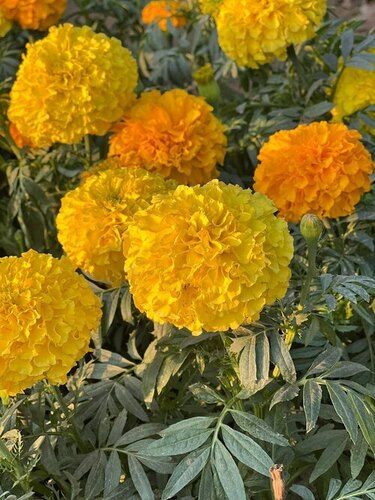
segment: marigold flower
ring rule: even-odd
[[[91,332],[98,327],[101,315],[100,301],[91,290],[84,278],[75,273],[71,264],[65,257],[60,260],[31,250],[18,257],[6,257],[0,259],[0,397],[6,399],[19,393],[39,381],[46,379],[53,384],[61,384],[65,382],[67,373],[82,356],[88,352]]]
[[[203,14],[213,15],[214,16],[218,13],[219,9],[220,6],[223,1],[224,0],[199,0],[199,2],[200,8]]]
[[[80,176],[82,182],[91,177],[99,173],[109,169],[114,169],[123,167],[121,163],[117,157],[111,157],[96,163],[92,165],[90,169],[83,171]]]
[[[165,181],[161,176],[150,173],[141,169],[109,169],[98,173],[88,178],[77,188],[69,192],[63,197],[60,211],[57,217],[58,238],[65,252],[75,266],[80,268],[97,280],[110,283],[114,286],[118,286],[125,281],[124,270],[124,257],[122,249],[122,237],[137,210],[148,207],[154,195],[174,188],[176,184],[172,181]]]
[[[186,17],[183,13],[181,6],[181,2],[170,0],[165,1],[151,1],[142,9],[142,22],[147,25],[157,23],[159,27],[162,31],[167,31],[168,27],[168,19],[174,27],[182,27],[186,25],[187,21]]]
[[[288,46],[306,41],[314,36],[315,32],[326,12],[326,0],[259,0],[255,1],[241,0],[223,0],[216,18],[219,43],[224,52],[239,65],[257,69],[260,65],[272,62],[276,58],[284,60],[287,54],[286,50]]]
[[[14,122],[21,134],[29,138],[36,147],[45,147],[57,142],[71,144],[79,142],[86,134],[104,135],[113,123],[121,117],[134,98],[133,91],[137,82],[137,66],[129,51],[121,45],[119,40],[95,33],[88,27],[74,27],[68,23],[57,28],[53,26],[45,38],[27,46],[27,53],[18,71],[16,80],[10,94],[11,99],[8,114],[10,121]]]
[[[242,323],[257,320],[263,307],[284,296],[290,276],[289,264],[293,251],[293,243],[285,221],[274,216],[275,208],[271,201],[261,194],[213,180],[203,186],[179,186],[174,192],[158,196],[150,207],[137,213],[125,236],[124,249],[126,256],[125,268],[135,302],[138,308],[158,323],[171,323],[179,327],[189,328],[193,334],[200,334],[203,330],[210,331],[225,330],[238,327]]]
[[[373,71],[349,67],[345,67],[342,71],[336,85],[333,100],[335,107],[332,113],[335,121],[342,121],[344,117],[348,116],[362,109],[375,104],[375,67]]]
[[[298,222],[305,213],[312,213],[320,217],[340,217],[352,213],[362,194],[370,189],[369,175],[373,167],[370,155],[360,141],[361,136],[357,131],[348,129],[344,124],[331,124],[323,121],[299,126],[293,130],[277,132],[263,146],[259,154],[259,164],[255,172],[255,190],[265,194],[274,202],[283,217],[292,222]]]
[[[6,18],[18,22],[23,29],[45,30],[57,22],[64,12],[67,4],[67,0],[0,0],[0,8]]]
[[[0,38],[1,38],[5,37],[12,27],[12,23],[5,17],[3,12],[4,11],[0,10]]]
[[[33,147],[33,146],[30,140],[22,135],[17,128],[14,123],[10,123],[9,128],[9,132],[13,140],[17,147],[21,149],[27,147]]]
[[[223,163],[225,155],[227,142],[224,132],[224,127],[212,112],[212,108],[203,98],[190,95],[185,90],[176,89],[168,91],[162,94],[157,90],[143,93],[138,101],[125,115],[121,124],[115,125],[115,133],[111,138],[109,155],[118,157],[125,167],[141,167],[159,173],[167,178],[173,178],[180,183],[189,184],[204,183],[219,175],[215,165]]]

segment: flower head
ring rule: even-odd
[[[30,140],[22,135],[17,128],[14,123],[10,123],[9,128],[9,132],[13,140],[17,147],[21,149],[27,147],[33,147],[33,146]]]
[[[219,43],[224,52],[239,65],[257,69],[262,64],[271,62],[276,58],[283,60],[287,55],[286,51],[287,47],[293,44],[300,43],[313,37],[316,29],[324,17],[326,10],[326,0],[259,0],[255,1],[241,0],[224,0],[220,6],[219,11],[216,17]]]
[[[110,169],[99,172],[87,178],[78,188],[69,192],[63,197],[60,211],[57,218],[58,239],[67,255],[76,267],[80,268],[97,280],[110,283],[114,286],[118,286],[125,281],[124,270],[124,257],[122,249],[122,237],[137,210],[148,207],[154,195],[164,192],[175,187],[175,183],[171,181],[165,181],[161,176],[149,173],[141,169]]]
[[[5,37],[12,27],[12,23],[5,17],[4,12],[3,12],[0,7],[0,38]]]
[[[143,93],[138,101],[125,115],[122,122],[115,126],[115,133],[111,139],[109,155],[118,157],[121,163],[126,167],[140,167],[159,173],[167,178],[172,178],[181,183],[190,184],[204,183],[218,175],[215,165],[223,163],[227,143],[224,131],[224,127],[212,112],[212,107],[202,98],[191,95],[183,90],[176,89],[168,91],[162,94],[157,90]]]
[[[154,1],[149,2],[142,10],[142,22],[147,25],[154,23],[157,23],[159,27],[162,31],[167,31],[168,25],[168,19],[174,27],[180,27],[185,26],[187,21],[182,9],[181,8],[181,2],[171,0],[161,1]]]
[[[23,29],[45,30],[57,22],[64,12],[67,4],[67,0],[0,0],[0,9],[6,18],[18,22]]]
[[[362,109],[375,104],[375,67],[373,71],[349,67],[345,67],[342,71],[336,85],[333,100],[335,106],[333,113],[335,121],[342,121],[344,117],[348,116]],[[375,50],[371,51],[375,54]]]
[[[21,134],[29,138],[36,147],[45,147],[57,142],[72,144],[78,142],[87,134],[103,135],[123,114],[134,98],[133,91],[137,82],[137,69],[136,64],[129,51],[121,45],[119,40],[95,33],[88,27],[74,27],[68,23],[57,28],[53,27],[45,38],[33,44],[28,44],[27,53],[18,71],[16,80],[10,94],[11,99],[8,114],[10,121],[14,122]]]
[[[360,141],[360,134],[354,130],[349,130],[344,124],[332,124],[325,122],[318,122],[307,125],[300,125],[296,129],[275,133],[262,148],[259,155],[259,164],[255,172],[255,189],[271,198],[282,215],[289,221],[298,222],[304,214],[311,213],[321,217],[338,217],[350,214],[360,199],[362,194],[370,189],[369,175],[373,167],[370,155]]]
[[[85,180],[106,170],[120,168],[122,167],[121,163],[117,157],[110,157],[106,159],[92,165],[89,169],[82,172],[80,176],[81,181],[84,182]]]
[[[19,257],[6,257],[0,259],[0,395],[3,399],[17,394],[39,381],[46,379],[55,385],[65,383],[67,373],[82,356],[88,352],[91,332],[98,327],[101,315],[100,301],[91,290],[84,278],[75,273],[71,263],[65,258],[58,260],[49,255],[43,254],[31,250]]]
[[[214,331],[237,327],[242,323],[256,320],[264,306],[284,296],[290,276],[289,264],[293,251],[293,243],[285,221],[274,216],[275,207],[265,196],[214,180],[203,186],[180,186],[173,192],[157,197],[149,208],[138,212],[125,237],[124,248],[127,257],[125,267],[133,296],[137,307],[158,323],[171,323],[179,327],[187,327],[196,335],[203,330]]]

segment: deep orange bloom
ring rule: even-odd
[[[117,157],[124,167],[141,167],[147,170],[161,174],[164,178],[172,178],[183,184],[195,185],[207,182],[219,175],[215,165],[223,163],[227,143],[223,124],[214,116],[212,107],[201,97],[197,97],[189,94],[185,90],[175,89],[162,94],[158,91],[144,92],[137,103],[127,111],[121,123],[115,126],[115,134],[111,137],[109,156]]]
[[[22,28],[26,29],[45,30],[57,22],[65,10],[67,4],[67,0],[0,0],[0,7],[6,18],[18,22]]]
[[[157,23],[159,27],[162,31],[167,31],[169,19],[174,27],[181,27],[185,25],[187,21],[185,16],[182,14],[181,3],[177,1],[170,0],[168,1],[151,1],[142,9],[142,22],[147,25],[154,23]]]
[[[281,131],[273,135],[262,148],[259,155],[259,164],[255,173],[255,190],[267,195],[279,209],[280,215],[293,222],[298,222],[305,213],[313,213],[320,217],[331,217],[335,218],[348,215],[352,213],[362,194],[370,190],[370,180],[369,176],[373,169],[373,163],[369,153],[360,141],[361,136],[358,131],[348,129],[345,125],[322,122],[316,122],[308,125],[301,125],[290,131]]]

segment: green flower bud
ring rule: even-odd
[[[217,102],[220,98],[220,89],[214,77],[214,72],[212,67],[210,63],[208,63],[194,72],[193,76],[198,88],[199,94],[205,98],[207,102],[212,103]]]
[[[312,214],[305,214],[302,218],[300,223],[300,227],[301,233],[304,238],[307,242],[313,241],[317,241],[321,235],[323,231],[323,225],[320,219],[316,215]]]

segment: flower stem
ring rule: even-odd
[[[317,251],[317,246],[318,240],[316,239],[307,241],[308,263],[308,267],[306,279],[303,285],[301,293],[301,299],[300,301],[301,305],[305,305],[307,300],[313,278],[317,275],[316,261]]]

